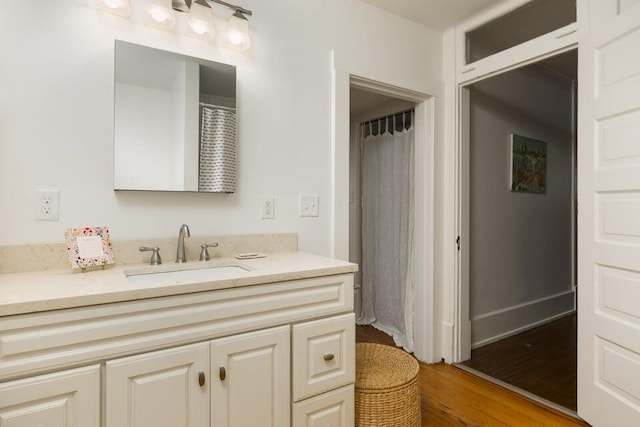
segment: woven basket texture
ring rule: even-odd
[[[356,427],[408,427],[421,426],[420,397],[418,378],[419,366],[416,360],[410,355],[401,350],[385,345],[366,343],[357,343],[356,348],[356,364],[355,409]]]

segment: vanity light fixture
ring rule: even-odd
[[[215,34],[215,28],[213,22],[212,4],[220,5],[234,11],[228,20],[224,43],[228,47],[240,51],[246,51],[251,45],[251,41],[247,16],[252,16],[252,11],[239,6],[228,3],[222,0],[147,0],[148,4],[145,21],[148,25],[165,30],[171,30],[175,27],[176,21],[175,11],[189,13],[188,23],[186,34],[195,37],[206,39],[211,39]],[[129,16],[130,10],[130,0],[96,0],[97,8],[101,10],[125,17]]]
[[[101,10],[120,16],[124,17],[128,17],[130,13],[130,4],[129,0],[96,0],[96,7]]]
[[[149,5],[146,12],[146,23],[151,26],[166,30],[172,30],[175,25],[175,14],[172,8],[171,0],[149,0]]]

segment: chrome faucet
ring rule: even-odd
[[[177,248],[176,263],[183,263],[187,262],[186,257],[184,242],[185,237],[190,237],[190,231],[188,225],[184,224],[180,227],[178,238]]]

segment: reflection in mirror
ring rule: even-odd
[[[114,147],[114,181],[116,190],[192,191],[231,193],[235,191],[236,179],[236,71],[234,66],[208,61],[116,40],[115,55]]]

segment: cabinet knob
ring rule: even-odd
[[[220,367],[219,372],[219,376],[221,381],[224,381],[226,377],[226,369],[224,367]]]
[[[328,362],[329,361],[333,360],[335,358],[334,354],[328,353],[330,354],[325,354],[323,357],[324,360]]]
[[[205,373],[203,372],[199,372],[198,379],[199,384],[202,388],[205,384]]]

